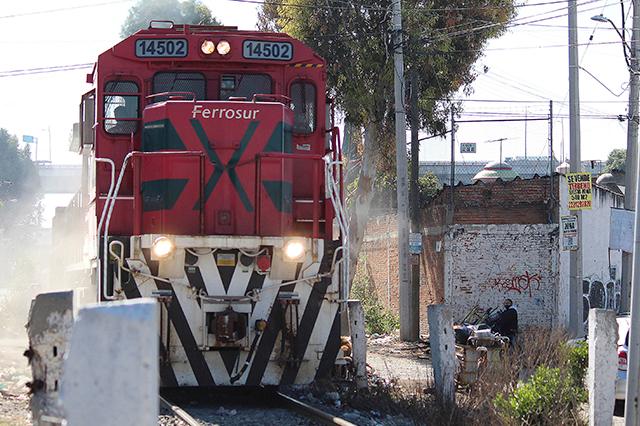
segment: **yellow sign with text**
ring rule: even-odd
[[[568,206],[569,210],[583,210],[592,208],[592,185],[591,174],[587,172],[582,172],[578,173],[567,173],[568,191]]]

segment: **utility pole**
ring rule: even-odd
[[[625,185],[624,208],[631,211],[635,208],[636,200],[637,151],[638,133],[638,101],[639,91],[638,60],[637,50],[638,38],[637,34],[638,28],[638,20],[636,11],[637,1],[633,1],[634,6],[633,29],[631,43],[631,57],[629,61],[629,90],[627,139],[625,169]],[[621,311],[628,312],[630,308],[631,294],[631,285],[633,257],[632,254],[622,251],[621,298]]]
[[[568,0],[568,7],[569,79],[569,96],[570,144],[570,170],[572,172],[581,172],[580,133],[579,83],[579,72],[577,40],[577,9],[576,0]],[[580,337],[584,335],[584,330],[582,314],[582,231],[581,210],[576,212],[578,233],[577,239],[578,249],[570,251],[569,310],[569,319],[570,333],[575,337]]]
[[[419,176],[419,155],[420,145],[418,133],[419,129],[418,98],[419,88],[418,75],[416,70],[411,68],[410,103],[411,149],[410,209],[411,215],[411,233],[415,236],[422,238],[421,230],[420,209],[420,195],[418,182]],[[419,325],[420,297],[420,259],[421,253],[410,252],[411,260],[411,297],[412,303],[410,307],[411,313],[411,324],[412,334],[419,338],[420,323]]]
[[[528,123],[528,107],[525,107],[525,112],[524,131],[524,154],[525,162],[527,159],[527,137],[528,133],[527,129]],[[549,175],[552,176],[552,173]]]
[[[450,180],[450,200],[449,219],[447,222],[451,225],[453,225],[454,215],[454,205],[455,197],[454,199],[455,177],[455,136],[456,132],[455,127],[455,112],[452,105],[451,110],[451,157]]]
[[[401,0],[393,0],[392,7],[393,41],[394,45],[394,81],[395,115],[396,157],[397,181],[397,212],[398,234],[398,254],[399,258],[398,267],[399,274],[400,338],[405,341],[415,341],[418,337],[412,330],[411,307],[413,303],[411,299],[411,290],[409,276],[409,255],[408,251],[409,245],[408,190],[408,179],[406,141],[406,119],[404,101],[404,68]]]
[[[629,173],[630,157],[631,153],[629,148],[633,146],[633,174],[635,178],[635,186],[632,193],[630,186],[625,189],[625,208],[627,208],[627,197],[632,194],[635,198],[634,202],[635,206],[634,249],[632,256],[633,262],[631,288],[631,311],[629,339],[629,359],[627,379],[625,415],[625,424],[636,426],[640,420],[640,409],[639,405],[640,387],[640,326],[638,322],[640,318],[640,220],[637,190],[640,186],[640,174],[638,173],[637,154],[638,120],[638,76],[639,68],[638,59],[640,51],[638,44],[640,40],[640,0],[633,0],[633,27],[631,45],[629,100],[628,135],[627,148],[626,177]],[[627,295],[623,293],[623,298]]]

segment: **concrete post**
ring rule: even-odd
[[[455,375],[456,367],[455,344],[452,316],[449,306],[439,304],[428,306],[427,311],[428,321],[430,334],[429,337],[437,398],[444,405],[449,406],[453,404],[455,400]]]
[[[64,415],[59,402],[59,384],[62,375],[63,359],[67,349],[73,324],[73,291],[65,291],[39,294],[32,302],[26,327],[29,340],[29,347],[25,354],[29,359],[32,372],[32,381],[30,382],[32,419],[34,425],[42,426],[60,423]]]
[[[348,300],[348,306],[351,332],[352,346],[352,357],[355,369],[355,379],[357,388],[366,388],[368,384],[366,369],[366,358],[367,344],[365,332],[365,320],[364,311],[360,300]]]
[[[61,399],[69,425],[119,426],[124,425],[157,425],[158,418],[159,374],[158,358],[159,354],[158,334],[159,324],[159,305],[154,299],[138,299],[92,306],[80,310],[72,334],[68,355],[65,361],[61,389]]]
[[[588,320],[589,358],[588,370],[589,408],[589,426],[608,426],[612,424],[612,414],[614,409],[615,395],[615,380],[617,372],[617,355],[616,350],[617,334],[616,311],[601,309],[590,309]]]

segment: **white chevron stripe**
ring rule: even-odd
[[[244,296],[246,292],[251,276],[253,272],[253,268],[247,272],[243,272],[239,260],[236,265],[230,285],[227,294],[233,296]]]
[[[207,294],[212,295],[224,295],[225,293],[221,278],[216,264],[214,255],[212,252],[211,254],[198,256],[198,260],[196,264],[199,268],[206,287]]]
[[[181,344],[175,329],[172,324],[171,328],[172,332],[171,339],[170,360],[179,386],[197,386],[198,384],[185,352]]]
[[[309,343],[305,351],[304,360],[294,383],[308,383],[312,381],[328,338],[332,323],[339,305],[324,300],[315,323]],[[182,308],[190,329],[198,345],[202,344],[202,310],[188,284],[188,277],[185,273],[182,278],[172,281],[175,295]],[[171,343],[172,365],[180,386],[197,386],[197,381],[175,330],[172,324]],[[268,319],[283,280],[272,280],[265,276],[262,290],[249,319],[249,325],[251,328],[257,319]],[[195,266],[198,266],[209,295],[224,295],[225,291],[213,254],[199,256]],[[219,351],[205,351],[203,355],[216,384],[221,385],[230,385],[230,378]],[[278,335],[263,377],[263,383],[278,385],[285,367],[274,361],[280,356],[281,338]],[[234,271],[229,288],[228,295],[241,296],[245,294],[253,272],[243,272],[239,262]],[[302,320],[313,284],[305,282],[296,283],[294,290],[300,296],[299,319]],[[153,279],[137,275],[135,281],[142,296],[149,296],[158,289]],[[308,267],[303,264],[299,278],[315,276],[318,272],[324,251],[323,242],[319,242],[320,259]],[[149,275],[149,269],[143,260],[129,260],[129,266]],[[237,368],[241,368],[248,355],[248,351],[241,351]],[[338,282],[334,279],[327,291],[336,291]],[[250,369],[249,368],[235,385],[243,384]]]
[[[204,354],[206,362],[209,367],[214,379],[216,385],[230,385],[230,378],[223,361],[219,351],[205,351]],[[244,359],[241,352],[241,359],[245,360]]]

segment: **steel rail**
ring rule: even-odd
[[[357,426],[349,421],[336,417],[286,395],[280,392],[276,392],[275,394],[285,406],[307,417],[317,421],[325,425],[352,426]]]
[[[184,422],[189,426],[201,426],[203,425],[177,405],[172,404],[172,403],[161,396],[159,396],[160,402],[174,413],[174,415]]]

